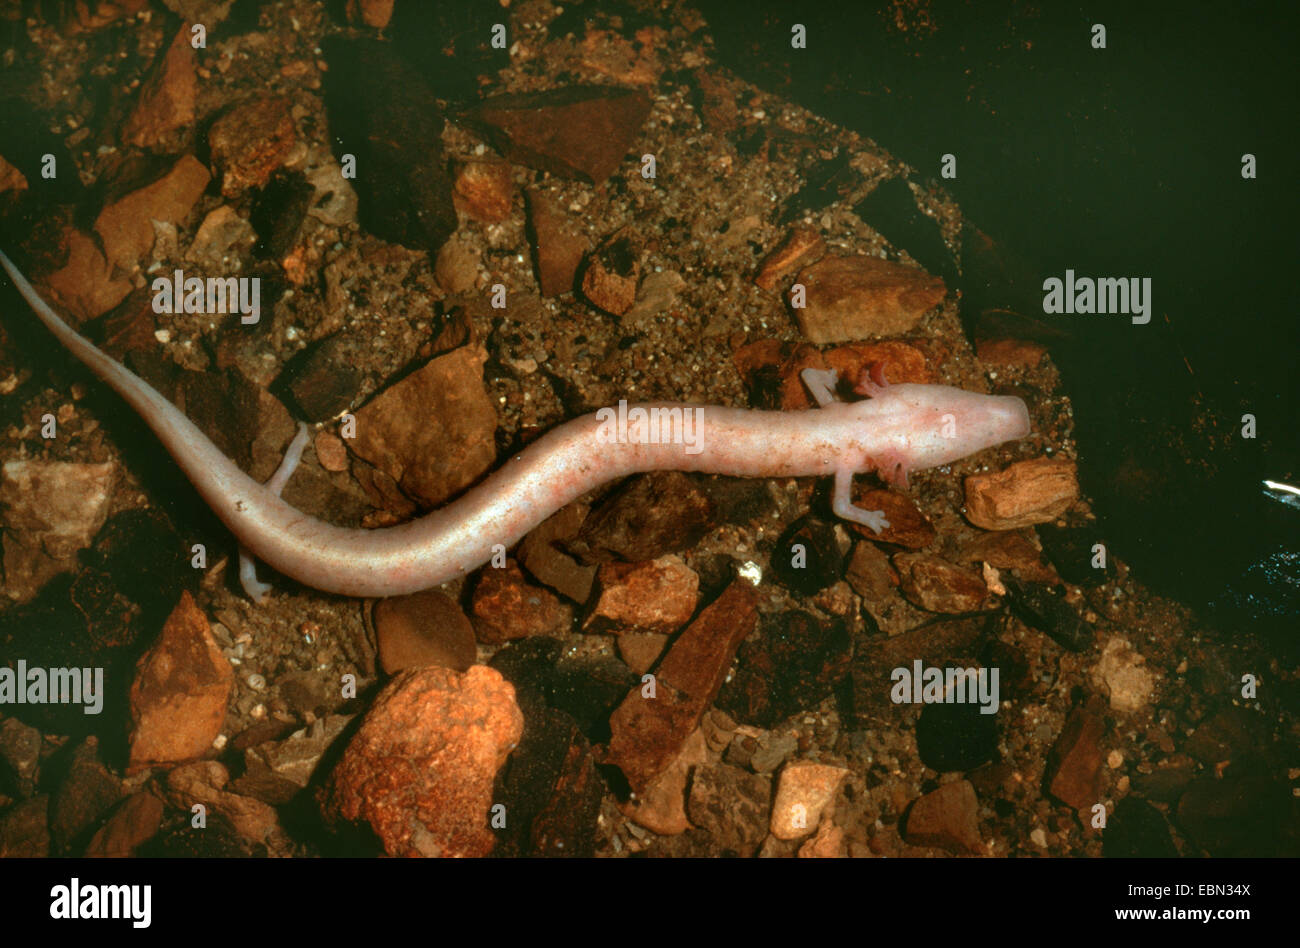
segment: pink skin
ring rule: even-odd
[[[1019,398],[988,396],[944,386],[908,384],[888,386],[880,375],[859,384],[868,400],[849,403],[834,401],[835,374],[806,371],[803,377],[821,406],[808,411],[772,412],[657,402],[628,408],[693,411],[696,427],[681,443],[629,443],[608,438],[609,427],[593,413],[558,426],[506,462],[497,472],[447,506],[409,523],[374,531],[339,528],[299,512],[278,497],[305,442],[304,427],[273,480],[262,486],[242,472],[169,401],[66,325],[40,298],[2,252],[0,262],[45,325],[73,353],[122,396],[150,426],[208,504],[249,552],[280,572],[318,590],[350,596],[381,597],[413,593],[464,575],[487,562],[498,544],[508,549],[555,511],[603,483],[638,472],[676,470],[749,477],[835,476],[833,507],[837,515],[880,531],[889,526],[882,513],[852,507],[850,493],[853,474],[879,469],[889,482],[905,486],[907,472],[945,464],[988,447],[1029,434],[1027,409]],[[257,583],[250,564],[240,572],[250,596],[260,601],[268,588]]]

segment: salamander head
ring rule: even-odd
[[[986,395],[946,386],[917,384],[889,385],[872,399],[893,421],[898,454],[903,470],[899,476],[905,476],[906,471],[924,469],[949,463],[989,447],[1025,437],[1032,428],[1025,403],[1019,397]]]

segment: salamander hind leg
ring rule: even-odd
[[[853,471],[847,468],[836,470],[832,501],[832,510],[838,517],[867,527],[879,534],[890,526],[883,510],[870,511],[853,505],[851,495]]]
[[[301,461],[302,452],[309,438],[309,428],[300,422],[297,434],[291,442],[278,468],[264,486],[278,497]],[[241,585],[248,596],[257,604],[262,604],[274,587],[257,579],[254,559],[241,544],[239,550],[239,577]]]

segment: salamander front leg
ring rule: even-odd
[[[878,534],[890,526],[883,510],[869,511],[852,504],[851,491],[854,473],[849,467],[836,470],[831,510],[840,518],[868,527]]]
[[[277,498],[300,463],[302,453],[309,438],[309,431],[306,424],[300,423],[297,434],[291,442],[278,468],[265,485]],[[258,580],[254,559],[241,544],[239,548],[239,576],[241,584],[247,595],[257,604],[262,604],[273,587]]]
[[[823,407],[837,400],[836,393],[836,387],[838,383],[838,375],[835,369],[820,370],[811,368],[801,370],[800,377],[809,392],[816,401],[819,407]]]

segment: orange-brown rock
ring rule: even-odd
[[[194,121],[197,86],[195,52],[191,42],[190,24],[184,23],[156,62],[142,85],[135,105],[122,128],[122,141],[136,146],[149,147],[160,143],[169,133]]]
[[[1046,773],[1047,786],[1051,795],[1076,810],[1087,810],[1099,801],[1101,788],[1100,784],[1104,754],[1100,742],[1105,730],[1105,722],[1101,717],[1083,708],[1075,708],[1070,714],[1048,757]]]
[[[629,632],[670,633],[684,625],[694,613],[698,598],[699,577],[680,557],[670,555],[638,563],[604,563],[597,571],[598,596],[583,623],[585,632],[611,632],[618,634]]]
[[[513,187],[509,165],[502,162],[471,161],[462,165],[456,175],[453,187],[453,200],[457,208],[476,220],[489,223],[502,221],[509,216],[511,210]]]
[[[978,802],[973,785],[966,779],[943,785],[918,799],[907,813],[904,834],[906,841],[912,845],[940,847],[954,853],[976,854],[983,851],[978,822]]]
[[[637,685],[611,715],[607,760],[620,768],[635,791],[641,792],[671,763],[720,690],[740,642],[754,629],[757,622],[756,591],[744,580],[736,580],[680,634],[658,666],[652,697],[646,685]]]
[[[237,196],[248,189],[266,185],[272,174],[287,158],[297,139],[297,134],[288,99],[280,96],[258,95],[240,102],[213,123],[208,138],[214,167],[222,176],[222,193],[228,197]]]
[[[383,29],[388,25],[392,17],[395,4],[395,0],[347,0],[345,11],[349,23],[359,24],[376,29]]]
[[[224,790],[230,778],[228,769],[218,761],[206,760],[182,765],[168,772],[163,790],[166,800],[177,809],[190,813],[194,804],[201,804],[206,808],[223,816],[230,822],[240,836],[255,842],[263,842],[280,827],[276,809],[261,800]]]
[[[627,818],[659,835],[677,835],[691,828],[686,809],[688,783],[692,771],[709,761],[707,745],[702,732],[697,728],[688,737],[677,754],[664,770],[651,780],[644,790],[629,801],[620,804],[620,809]]]
[[[825,253],[826,243],[816,229],[804,226],[795,226],[786,235],[782,242],[764,258],[754,279],[755,284],[766,291],[774,290],[782,280],[799,268],[818,259]]]
[[[482,367],[486,357],[481,347],[465,346],[436,358],[379,394],[358,412],[356,436],[348,443],[352,451],[393,478],[407,496],[426,506],[436,506],[474,482],[495,462],[496,412],[483,384]]]
[[[1015,463],[1001,472],[968,476],[965,481],[966,518],[974,525],[989,530],[1008,530],[1052,521],[1070,507],[1079,495],[1076,463],[1067,459],[1040,458]]]
[[[975,611],[981,608],[988,595],[988,588],[978,573],[955,565],[937,556],[918,553],[896,555],[892,561],[900,576],[902,590],[907,599],[916,605],[931,612],[954,614]]]
[[[628,312],[635,302],[640,269],[638,260],[626,238],[619,238],[597,249],[588,259],[582,278],[582,291],[589,301],[599,308],[613,315],[620,316]]]
[[[825,810],[834,800],[840,786],[849,773],[846,768],[807,760],[795,760],[784,766],[780,773],[770,818],[770,832],[779,839],[792,840],[808,836],[816,830]]]
[[[508,560],[504,568],[483,567],[471,598],[472,623],[478,640],[486,644],[497,644],[534,635],[560,636],[568,633],[572,625],[572,608],[548,590],[530,583],[513,560]]]
[[[139,660],[129,695],[131,719],[129,770],[134,771],[150,766],[177,763],[207,754],[222,728],[233,683],[233,670],[213,637],[208,620],[186,590],[165,623],[159,641]]]
[[[400,674],[380,692],[329,779],[323,810],[328,821],[357,821],[369,824],[390,856],[485,856],[492,850],[495,840],[488,823],[495,775],[523,733],[523,717],[516,703],[514,688],[491,668],[476,665],[463,674],[444,668],[411,669]]]
[[[533,243],[537,278],[542,295],[549,297],[573,291],[577,271],[589,248],[588,240],[576,222],[570,219],[549,195],[537,190],[529,190],[526,195],[530,237]]]
[[[836,370],[843,386],[849,391],[872,364],[879,363],[885,379],[892,384],[912,383],[932,384],[937,381],[936,374],[928,367],[926,355],[918,348],[905,342],[894,340],[888,340],[876,343],[861,343],[838,346],[824,353],[824,358],[827,366]]]
[[[882,489],[870,489],[855,481],[852,493],[854,505],[867,510],[883,510],[889,523],[882,533],[878,534],[871,528],[846,522],[850,530],[862,537],[877,542],[894,544],[911,549],[920,549],[930,544],[936,536],[935,529],[907,495],[894,491]]]
[[[107,261],[129,271],[152,249],[155,240],[154,221],[176,224],[183,222],[209,183],[210,177],[206,168],[191,154],[180,158],[166,174],[107,203],[96,218],[94,229],[100,235]]]
[[[67,252],[66,263],[45,278],[52,301],[70,311],[76,319],[87,320],[101,315],[121,303],[131,291],[131,283],[124,279],[113,279],[112,274],[113,268],[100,251],[94,239],[79,230],[68,228],[61,235],[61,243]]]
[[[873,257],[831,255],[800,271],[796,282],[806,287],[806,305],[793,309],[801,330],[808,339],[817,344],[842,342],[899,334],[914,328],[924,314],[941,303],[947,293],[943,281],[921,270]]]
[[[93,858],[124,858],[134,855],[136,849],[155,835],[160,827],[164,811],[163,803],[152,793],[142,791],[131,796],[120,805],[94,835],[86,847],[85,856]]]
[[[1016,570],[1021,578],[1034,582],[1047,583],[1059,582],[1059,578],[1053,568],[1043,562],[1041,551],[1035,542],[1032,530],[1022,530],[1002,531],[979,534],[961,548],[961,559],[968,562],[985,562],[996,568]]]
[[[816,347],[803,343],[782,342],[774,339],[762,339],[741,346],[733,351],[733,362],[745,382],[753,407],[773,410],[778,409],[789,411],[808,409],[815,405],[799,375],[804,368],[823,369],[827,367],[822,354]]]
[[[996,365],[1034,367],[1038,366],[1048,350],[1042,345],[1033,341],[1001,338],[1003,339],[981,339],[976,342],[976,356],[983,362]]]

